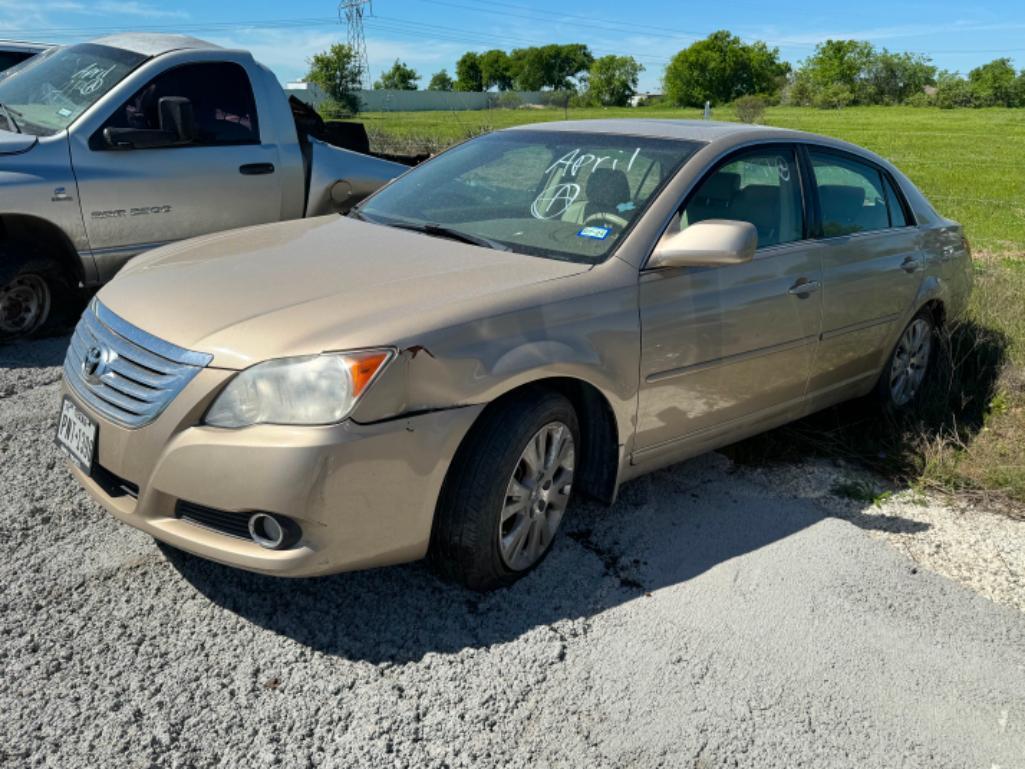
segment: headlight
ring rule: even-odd
[[[239,373],[220,394],[206,414],[205,423],[213,426],[234,428],[263,423],[294,425],[315,425],[339,422],[350,413],[361,395],[394,355],[392,350],[369,350],[346,353],[328,353],[314,356],[278,359],[255,365]]]

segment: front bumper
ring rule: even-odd
[[[109,422],[90,408],[65,384],[63,392],[99,424],[96,461],[102,470],[138,487],[138,496],[111,493],[110,487],[72,467],[73,474],[94,498],[120,520],[178,548],[218,562],[266,574],[301,577],[394,564],[423,557],[427,551],[436,502],[451,458],[483,406],[438,411],[364,426],[351,421],[323,427],[256,426],[234,430],[201,426],[201,416],[232,371],[204,368],[152,424],[133,430]],[[174,516],[178,500],[233,513],[270,512],[293,518],[303,528],[301,540],[290,549],[272,550]]]

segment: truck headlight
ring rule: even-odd
[[[365,350],[345,353],[328,353],[312,356],[277,359],[254,365],[235,376],[215,400],[205,416],[205,424],[218,427],[235,428],[258,424],[319,425],[339,422],[349,415],[361,395],[394,356],[393,350]]]

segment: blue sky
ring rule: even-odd
[[[548,0],[373,0],[373,14],[366,23],[371,69],[375,77],[397,57],[416,68],[425,79],[444,66],[451,74],[455,60],[466,50],[506,49],[550,42],[585,42],[597,54],[632,54],[647,68],[641,79],[641,90],[657,90],[665,63],[681,48],[715,30],[726,28],[749,40],[761,39],[779,48],[784,58],[795,63],[806,57],[818,41],[831,37],[864,39],[888,48],[926,53],[941,67],[964,72],[997,56],[1009,56],[1025,69],[1025,2],[1014,0],[899,2],[892,0],[862,0],[855,2],[733,0],[727,3],[685,3],[669,0]],[[0,0],[0,37],[72,42],[117,30],[183,31],[222,44],[249,49],[284,81],[302,76],[309,55],[345,38],[345,29],[337,21],[336,4],[330,0],[292,0],[286,3],[257,0],[190,1],[173,3],[144,0]]]

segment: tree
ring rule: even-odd
[[[547,88],[554,90],[575,89],[580,76],[588,71],[595,59],[585,44],[551,44],[549,45],[513,50],[509,56],[511,72],[516,88],[525,91],[537,91]]]
[[[1012,100],[1009,106],[1016,107],[1025,107],[1025,70],[1023,70],[1014,81],[1014,85],[1012,91]]]
[[[970,83],[956,73],[944,71],[937,76],[937,90],[934,100],[936,106],[946,109],[962,107],[974,107],[974,94]]]
[[[1009,58],[998,58],[969,72],[968,79],[971,89],[975,106],[1010,106],[1014,103],[1016,95],[1015,90],[1016,73]]]
[[[590,68],[588,78],[588,89],[591,100],[605,106],[625,106],[636,92],[639,75],[645,68],[630,56],[607,55],[596,59]]]
[[[480,60],[480,56],[474,52],[466,52],[456,63],[456,74],[457,78],[453,88],[457,91],[475,92],[484,90]]]
[[[834,96],[841,92],[836,86],[842,86],[850,96],[852,103],[869,103],[873,101],[870,83],[873,65],[877,59],[874,47],[868,42],[852,40],[835,40],[831,39],[817,45],[814,54],[802,63],[800,68],[801,76],[807,79],[813,94],[829,87]]]
[[[880,104],[900,104],[916,94],[922,93],[925,87],[935,85],[937,70],[928,57],[920,54],[906,53],[894,53],[884,49],[873,57],[868,66],[867,74],[869,102]]]
[[[677,53],[667,67],[664,77],[664,88],[669,102],[682,106],[701,106],[707,99],[716,104],[732,101],[743,95],[775,92],[780,89],[789,70],[789,65],[780,61],[778,48],[769,49],[763,41],[747,44],[727,31],[721,30]]]
[[[339,114],[344,112],[357,113],[360,106],[357,92],[360,88],[362,72],[361,67],[352,50],[348,45],[334,44],[326,51],[316,54],[308,60],[310,68],[306,76],[307,81],[320,87],[329,97],[329,102],[321,108],[326,113]]]
[[[501,91],[509,90],[513,84],[513,80],[509,56],[503,50],[493,49],[479,55],[478,60],[480,65],[482,86],[482,90],[488,90],[494,87]]]
[[[416,71],[397,58],[391,68],[382,74],[380,79],[374,83],[374,89],[401,90],[417,90],[420,76]]]
[[[441,70],[432,76],[427,88],[430,91],[452,91],[454,86],[454,82],[445,69]]]

